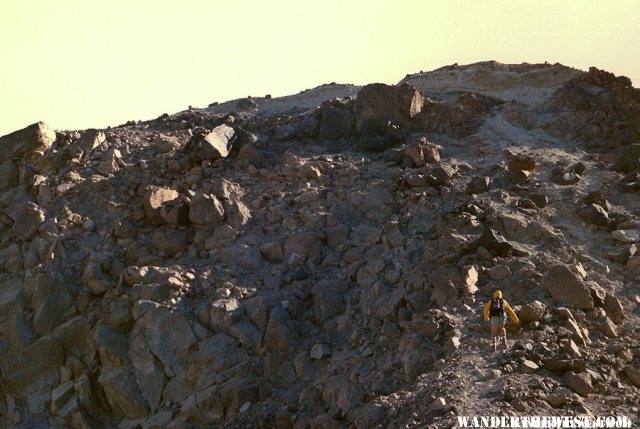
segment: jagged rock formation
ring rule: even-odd
[[[42,122],[0,138],[0,420],[2,427],[241,428],[399,428],[451,426],[457,415],[552,414],[637,415],[640,398],[640,354],[637,346],[640,297],[640,198],[637,92],[627,79],[594,69],[586,73],[558,65],[505,65],[488,62],[408,76],[399,85],[327,85],[285,98],[247,98],[103,130],[52,132]],[[516,308],[524,324],[511,329],[509,348],[493,354],[481,309],[497,287]],[[583,133],[597,122],[598,132]]]

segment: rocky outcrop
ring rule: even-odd
[[[4,136],[0,137],[0,162],[4,165],[5,161],[9,160],[26,158],[34,154],[43,154],[56,140],[56,132],[42,122],[38,122],[23,129]]]
[[[575,135],[590,149],[601,151],[613,147],[622,147],[636,142],[638,133],[637,124],[634,120],[639,110],[640,91],[632,86],[630,80],[624,76],[616,76],[611,73],[591,67],[588,72],[580,75],[566,83],[551,97],[545,102],[545,106],[553,113],[561,112],[562,120],[557,120],[547,125],[547,129],[562,136]]]
[[[412,87],[375,85],[363,88],[331,85],[283,99],[253,97],[102,130],[57,132],[49,141],[35,131],[23,132],[24,140],[2,138],[12,148],[0,167],[0,235],[0,427],[221,427],[346,428],[452,426],[460,408],[473,415],[526,413],[534,415],[599,412],[610,406],[631,416],[639,402],[636,348],[639,298],[635,287],[640,271],[636,232],[640,230],[635,201],[624,183],[636,183],[636,166],[614,162],[619,153],[584,153],[565,137],[550,137],[535,120],[543,117],[550,125],[560,121],[542,100],[554,91],[545,82],[561,85],[581,73],[555,66],[527,65],[501,68],[492,63],[446,69],[437,91],[432,84],[428,99]],[[523,323],[508,325],[507,344],[492,354],[482,308],[499,288]],[[502,71],[501,82],[487,82],[487,69]],[[509,87],[518,73],[533,87]],[[608,78],[600,83],[616,96],[628,90],[611,86]],[[456,81],[471,85],[448,89]]]

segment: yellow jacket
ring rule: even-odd
[[[503,306],[505,311],[512,321],[513,323],[518,324],[519,320],[517,316],[513,310],[505,299],[503,299]],[[485,321],[489,321],[489,315],[491,303],[491,298],[487,303],[484,308],[484,319]]]

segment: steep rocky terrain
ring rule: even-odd
[[[593,68],[585,72],[558,65],[509,65],[487,62],[407,76],[399,85],[326,85],[288,97],[247,98],[102,130],[54,131],[41,122],[0,138],[0,427],[85,428],[292,428],[299,429],[452,427],[458,415],[621,415],[636,418],[640,401],[640,252],[640,93],[627,79]],[[498,287],[523,321],[510,329],[508,346],[493,353],[481,309]]]

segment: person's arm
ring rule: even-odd
[[[504,307],[506,311],[508,316],[509,316],[513,323],[518,324],[519,322],[519,320],[513,309],[510,306],[506,300],[503,300]]]
[[[489,321],[489,313],[491,302],[492,301],[490,301],[485,304],[485,305],[483,313],[485,322],[486,321]]]

